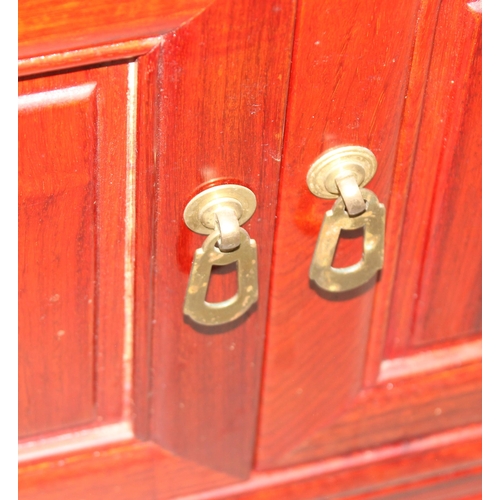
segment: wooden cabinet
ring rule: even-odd
[[[259,2],[225,0],[73,4],[24,0],[20,5],[19,164],[20,368],[19,377],[20,497],[27,499],[313,499],[480,498],[481,418],[481,161],[481,7],[452,0],[413,0],[404,7],[385,0],[326,2],[322,0]],[[325,149],[348,144],[370,147],[378,159],[378,171],[368,186],[387,207],[384,269],[370,281],[352,292],[326,293],[309,280],[308,271],[323,216],[333,203],[313,196],[305,181],[310,165]],[[198,325],[181,313],[192,260],[205,237],[188,230],[182,215],[188,201],[208,186],[239,183],[255,192],[258,210],[244,227],[258,245],[259,301],[242,318],[214,328]],[[207,299],[220,302],[236,292],[235,268],[213,270]],[[344,234],[333,262],[340,268],[360,260],[362,233]]]

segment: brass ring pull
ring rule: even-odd
[[[372,191],[360,188],[366,185],[373,176],[377,168],[376,158],[369,149],[357,146],[346,146],[330,149],[322,154],[312,165],[307,176],[307,183],[310,191],[318,197],[330,199],[338,198],[332,209],[326,212],[317,242],[309,272],[310,279],[323,289],[332,292],[342,292],[356,288],[369,280],[383,267],[385,223],[385,208]],[[343,268],[333,268],[332,263],[340,236],[341,230],[354,230],[364,227],[363,259],[356,264]]]
[[[209,235],[200,249],[196,249],[189,279],[184,304],[183,312],[197,323],[204,325],[221,325],[235,320],[243,315],[258,299],[257,252],[256,243],[240,225],[246,222],[253,214],[256,208],[256,199],[252,191],[240,185],[223,185],[210,188],[195,196],[187,205],[184,212],[184,219],[187,226],[195,232]],[[238,292],[228,300],[216,303],[208,303],[206,299],[212,266],[228,265],[237,262],[238,270]]]

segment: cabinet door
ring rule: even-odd
[[[264,470],[395,443],[463,427],[475,437],[481,417],[480,263],[481,79],[480,15],[473,6],[453,0],[407,2],[404,9],[390,1],[332,3],[315,0],[301,2],[296,29],[275,245],[257,467]],[[312,162],[327,148],[350,144],[368,147],[375,153],[380,167],[368,186],[388,208],[384,267],[377,277],[352,292],[332,293],[323,291],[308,279],[308,270],[324,214],[333,203],[311,195],[305,177]],[[362,259],[361,236],[341,238],[334,260],[335,267],[346,267]]]
[[[328,495],[362,498],[422,498],[435,491],[449,499],[478,492],[478,444],[480,413],[480,347],[477,206],[471,210],[465,200],[478,193],[480,109],[480,13],[453,0],[412,0],[402,7],[390,1],[262,0],[192,0],[91,3],[52,1],[48,20],[44,0],[24,1],[21,7],[20,68],[27,76],[20,82],[20,349],[21,499],[104,499],[324,498]],[[387,207],[386,252],[384,271],[360,289],[340,295],[327,294],[308,283],[308,268],[323,216],[332,203],[312,196],[305,183],[309,166],[323,150],[348,143],[371,148],[380,164],[370,187]],[[244,227],[258,243],[259,303],[237,322],[217,327],[201,327],[181,313],[194,253],[206,238],[187,229],[182,214],[188,201],[205,188],[224,183],[240,183],[255,192],[258,210]],[[208,301],[222,301],[236,291],[235,272],[211,272]],[[334,265],[354,264],[361,256],[360,238],[343,238]],[[465,221],[471,238],[463,245],[462,227]]]
[[[56,2],[52,14],[62,22],[50,21],[44,29],[21,36],[24,54],[35,56],[23,61],[20,68],[32,73],[21,82],[20,120],[22,272],[20,341],[22,441],[21,492],[23,498],[168,498],[241,481],[249,476],[253,465],[281,151],[293,34],[294,11],[292,1],[260,2],[218,0],[214,2],[178,2],[174,16],[171,2],[151,3],[163,16],[131,20],[130,13],[116,12],[95,39],[79,19],[68,20],[68,5]],[[231,324],[206,328],[182,315],[193,255],[207,237],[189,231],[183,219],[184,208],[193,196],[214,184],[243,184],[255,193],[258,209],[244,227],[257,243],[259,302],[243,317]],[[236,273],[211,273],[207,300],[218,303],[236,292]],[[156,35],[160,23],[163,36],[88,49],[85,44],[123,35],[123,26],[133,25],[130,33]],[[101,12],[95,4],[81,13],[89,22]],[[82,39],[67,41],[68,24],[81,32]],[[40,48],[29,46],[30,36],[39,36]],[[55,48],[62,52],[37,57],[38,53]]]
[[[164,38],[157,106],[155,254],[152,287],[153,292],[151,344],[151,439],[176,454],[237,477],[247,477],[252,467],[257,423],[259,395],[278,184],[292,35],[292,3],[286,0],[278,3],[217,1],[202,14]],[[183,212],[190,199],[205,188],[226,183],[242,184],[252,190],[257,198],[257,211],[243,227],[257,243],[259,294],[258,302],[240,319],[223,325],[204,327],[183,315],[183,304],[194,254],[207,237],[190,231],[183,220]],[[229,299],[237,290],[236,271],[225,273],[222,267],[220,275],[212,270],[207,298],[211,303]]]

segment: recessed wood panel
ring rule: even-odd
[[[127,70],[125,64],[106,68],[79,71],[22,80],[19,87],[19,414],[19,436],[35,443],[38,436],[119,420],[123,416],[124,386],[123,372],[124,302],[124,244]]]
[[[93,337],[94,328],[95,238],[95,185],[97,137],[87,132],[96,126],[96,102],[95,83],[85,85],[22,96],[19,100],[19,203],[19,326],[21,333],[19,347],[19,435],[23,436],[88,422],[95,416],[94,393],[94,360]]]
[[[431,347],[445,341],[463,339],[481,332],[481,74],[481,16],[464,4],[459,8],[453,1],[443,2],[440,10],[426,92],[421,128],[417,146],[404,230],[401,241],[402,246],[388,336],[387,355],[392,356],[412,347]],[[454,43],[450,44],[449,30],[454,33]]]

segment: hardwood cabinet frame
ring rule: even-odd
[[[305,69],[319,45],[312,44],[315,3],[281,0],[277,2],[181,1],[140,3],[128,0],[122,11],[108,3],[78,5],[79,17],[68,3],[28,0],[20,5],[20,76],[22,81],[122,66],[128,85],[123,153],[123,181],[124,255],[116,272],[128,277],[129,288],[116,312],[125,324],[108,342],[121,338],[132,364],[122,364],[123,410],[103,427],[71,427],[72,434],[38,443],[20,466],[20,496],[27,499],[92,498],[132,500],[139,498],[227,499],[260,498],[346,498],[363,500],[383,498],[479,499],[481,442],[480,409],[481,347],[480,330],[467,337],[444,336],[431,351],[424,349],[428,310],[434,301],[428,283],[420,317],[409,297],[425,280],[429,282],[448,242],[442,238],[431,252],[418,245],[419,258],[411,261],[415,246],[404,233],[410,212],[423,198],[428,218],[437,213],[433,231],[439,239],[439,209],[459,209],[466,192],[449,181],[455,158],[449,158],[440,177],[417,147],[429,138],[437,101],[445,116],[441,133],[467,158],[475,152],[464,137],[477,142],[478,116],[463,118],[471,99],[480,99],[480,81],[471,77],[480,71],[480,17],[466,17],[454,1],[415,0],[399,20],[409,37],[386,43],[405,55],[383,78],[381,96],[391,85],[399,91],[397,103],[376,102],[375,91],[366,93],[368,114],[371,98],[375,104],[368,132],[352,127],[343,140],[360,141],[381,151],[386,165],[374,187],[388,202],[386,265],[380,282],[355,303],[368,313],[367,325],[352,323],[359,349],[344,363],[359,363],[346,401],[336,394],[331,376],[325,383],[341,411],[324,412],[331,399],[313,398],[305,404],[286,395],[286,371],[280,372],[280,356],[287,356],[287,310],[279,311],[288,286],[280,277],[280,255],[300,240],[291,231],[298,210],[307,209],[308,200],[289,201],[290,193],[306,192],[304,178],[292,179],[292,168],[304,169],[328,143],[303,140],[316,125],[310,125],[309,106],[322,108],[322,88],[301,96],[305,77],[315,89],[314,68]],[[200,174],[202,165],[214,166],[217,178],[242,182],[255,190],[260,206],[248,232],[259,242],[260,306],[233,329],[221,329],[222,335],[212,337],[183,322],[173,313],[182,301],[178,290],[168,291],[168,278],[182,282],[193,251],[204,239],[189,233],[180,219],[181,207],[213,179]],[[455,64],[451,51],[439,59],[447,22],[459,27],[462,59]],[[457,94],[443,95],[439,63],[456,67]],[[231,426],[235,416],[217,401],[227,393],[241,412],[231,439],[220,440],[220,430]],[[370,3],[379,16],[373,40],[392,22],[390,2]],[[340,40],[341,51],[371,51],[373,41],[353,43],[346,23],[346,37]],[[213,428],[205,450],[189,432],[191,426]],[[339,75],[336,98],[346,100],[344,130],[348,130],[349,96]],[[181,405],[186,394],[193,394],[199,406],[186,415]],[[188,376],[173,378],[177,365],[188,366],[181,353],[190,352]],[[384,419],[397,412],[402,431],[388,428]],[[458,200],[451,208],[438,195],[450,188]],[[411,320],[415,326],[412,339],[395,340]],[[428,194],[418,181],[425,173],[437,185]],[[436,425],[435,405],[453,416]],[[321,359],[303,360],[298,356],[295,367],[321,365]],[[380,109],[394,117],[379,119],[385,130],[373,131]],[[308,224],[321,203],[309,201]],[[235,370],[231,352],[236,344],[241,370]],[[452,113],[449,99],[462,103],[459,114]],[[185,174],[172,179],[170,168],[186,168]],[[224,357],[209,350],[212,340],[225,352]],[[334,338],[324,344],[339,359]],[[219,367],[212,380],[204,381],[208,368]],[[359,5],[343,3],[344,12],[355,12]],[[256,103],[255,114],[248,111],[249,95]],[[346,302],[337,309],[348,318],[349,306]],[[474,325],[477,319],[464,313],[462,320]],[[403,429],[405,420],[414,424],[414,433]],[[298,371],[292,371],[290,385],[298,381]],[[240,97],[236,104],[227,99],[234,93]],[[449,297],[465,303],[465,295],[453,296]],[[375,17],[368,9],[359,16]],[[311,413],[314,404],[323,417]],[[216,137],[220,126],[225,141]],[[211,125],[202,138],[204,123]],[[443,399],[443,387],[452,396]],[[202,334],[190,339],[190,331]],[[447,294],[444,279],[439,285]],[[264,353],[264,330],[268,335]],[[311,387],[318,383],[312,374]]]

